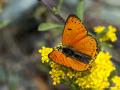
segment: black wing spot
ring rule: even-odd
[[[68,30],[73,30],[70,28],[68,28]]]

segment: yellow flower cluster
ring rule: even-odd
[[[116,76],[112,78],[112,82],[116,85],[112,87],[111,86],[111,90],[120,90],[120,77],[118,76]]]
[[[65,75],[64,71],[61,70],[63,69],[57,69],[57,70],[53,68],[52,69],[49,73],[50,74],[52,79],[53,79],[53,85],[61,84],[60,83],[63,78],[64,80]]]
[[[115,70],[115,68],[112,63],[110,59],[111,59],[111,54],[110,56],[109,52],[103,52],[101,51],[98,55],[95,61],[94,61],[92,66],[93,66],[90,71],[91,73],[83,77],[81,77],[76,80],[76,84],[79,84],[77,85],[83,88],[93,88],[100,89],[107,88],[109,87],[109,83],[108,78],[109,77],[111,72],[114,70]]]
[[[61,65],[60,65],[56,63],[54,63],[54,62],[49,60],[48,55],[51,51],[52,52],[53,49],[51,48],[41,47],[43,48],[37,51],[40,53],[41,53],[41,59],[42,63],[48,63],[51,68],[52,68],[50,72],[49,70],[49,75],[50,73],[52,80],[53,78],[53,85],[60,84],[61,80],[64,79],[65,74],[62,70]]]
[[[53,79],[53,85],[60,84],[61,80],[64,79],[65,75],[64,71],[62,70],[61,65],[55,63],[51,61],[50,64],[49,64],[52,69],[51,70],[49,73],[50,74],[52,79]]]
[[[94,31],[98,34],[102,33],[105,29],[105,27],[103,26],[96,26],[98,27],[94,27]]]
[[[107,26],[109,27],[101,26],[94,27],[94,30],[97,34],[98,35],[100,36],[99,39],[101,42],[111,40],[109,41],[115,42],[117,39],[116,32],[116,28],[111,25]]]
[[[71,68],[66,68],[61,65],[58,64],[50,60],[49,61],[48,55],[52,50],[52,48],[45,48],[45,47],[38,51],[41,53],[42,58],[42,62],[48,62],[48,63],[51,68],[50,72],[49,70],[49,74],[50,74],[53,81],[53,85],[55,85],[60,84],[63,79],[65,81],[66,78],[70,78],[68,79],[70,80],[77,85],[83,88],[105,88],[109,87],[109,83],[108,78],[109,77],[111,72],[114,70],[115,70],[115,68],[111,61],[111,57],[113,57],[108,53],[110,52],[105,52],[101,51],[98,55],[96,59],[92,64],[92,68],[89,70],[89,74],[88,71],[83,72],[79,72],[69,69]],[[72,81],[73,79],[74,77],[74,81]]]
[[[52,79],[53,83],[53,85],[57,85],[63,82],[65,82],[76,86],[85,89],[85,88],[89,88],[97,90],[104,90],[104,88],[109,88],[112,90],[120,90],[120,77],[116,75],[113,79],[112,77],[112,85],[111,84],[108,79],[108,78],[111,74],[111,72],[115,70],[115,66],[112,64],[111,59],[112,57],[109,52],[100,51],[96,59],[91,63],[92,68],[86,71],[80,72],[76,71],[71,69],[58,64],[54,62],[48,58],[48,54],[53,51],[53,48],[49,48],[43,47],[37,52],[41,53],[41,59],[42,63],[46,63],[50,66],[51,70],[50,69],[49,73]],[[110,25],[108,27],[102,26],[98,26],[94,28],[95,33],[97,34],[97,38],[101,41],[101,43],[108,40],[114,42],[117,40],[116,33],[116,28]],[[112,87],[109,86],[114,86]]]
[[[112,42],[115,42],[117,40],[116,33],[116,28],[110,25],[109,27],[108,25],[108,30],[109,30],[106,35],[107,35]]]
[[[71,79],[75,76],[75,73],[70,70],[70,71],[67,72],[67,76]]]
[[[51,51],[52,52],[53,49],[51,48],[41,47],[43,48],[37,51],[40,53],[41,53],[41,59],[42,63],[48,63],[49,61],[48,55]]]

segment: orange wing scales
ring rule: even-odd
[[[66,22],[66,24],[64,28],[62,39],[62,44],[65,46],[70,46],[73,42],[74,44],[74,40],[75,41],[78,39],[80,40],[81,39],[87,34],[87,32],[84,26],[79,19],[75,16],[69,16]],[[76,38],[77,37],[78,37],[80,38]]]
[[[86,64],[82,62],[78,61],[75,59],[68,57],[67,57],[62,53],[56,50],[52,51],[49,55],[49,58],[53,60],[55,62],[59,64],[63,65],[67,67],[69,67],[75,70],[79,71],[83,71],[88,69],[89,65],[90,64]]]
[[[84,26],[80,20],[76,16],[72,15],[70,15],[67,20],[66,23],[63,33],[62,40],[62,45],[72,49],[79,53],[82,53],[91,57],[93,58],[91,59],[94,59],[97,53],[97,43],[95,39],[96,38],[91,37],[93,36],[88,35],[86,28]]]
[[[91,57],[93,58],[91,59],[94,59],[97,53],[97,44],[96,40],[92,37],[90,36],[86,36],[86,37],[81,40],[80,40],[76,43],[75,43],[72,45],[75,51],[77,51],[87,55]]]

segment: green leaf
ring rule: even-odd
[[[41,23],[38,28],[38,31],[44,31],[51,30],[57,28],[63,28],[63,25],[52,23]]]
[[[84,9],[84,0],[80,0],[77,6],[76,13],[79,18],[83,21]]]
[[[9,24],[9,21],[0,21],[0,29],[3,28]]]
[[[82,90],[81,87],[76,87],[78,86],[72,83],[71,86],[71,90]]]

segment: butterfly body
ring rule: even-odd
[[[75,59],[79,61],[81,61],[87,64],[89,64],[89,62],[91,58],[88,56],[84,54],[80,53],[77,52],[67,47],[62,47],[61,49],[63,50],[59,50],[63,52],[62,53],[68,57],[74,58]]]
[[[91,66],[90,63],[91,59],[95,59],[96,56],[98,52],[98,49],[96,39],[92,37],[92,36],[88,34],[88,32],[78,17],[74,15],[70,15],[66,21],[66,22],[63,33],[62,38],[62,46],[60,47],[56,50],[54,50],[49,54],[49,58],[55,62],[62,65],[66,66],[78,71],[82,71],[86,70]]]

